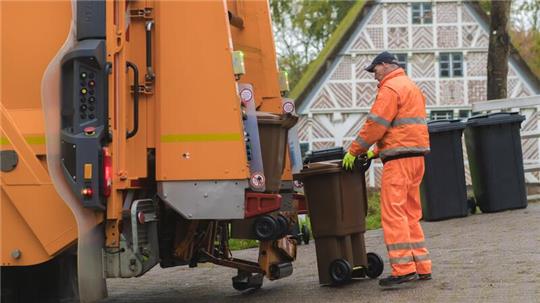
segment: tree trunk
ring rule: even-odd
[[[491,13],[490,34],[488,54],[487,77],[487,100],[507,98],[507,83],[509,47],[508,21],[510,13],[511,1],[506,0],[504,1],[493,1],[491,4]]]

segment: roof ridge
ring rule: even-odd
[[[325,70],[321,70],[324,66],[324,62],[332,56],[341,46],[344,43],[343,38],[357,22],[360,18],[362,10],[365,8],[365,4],[370,1],[363,0],[365,1],[358,1],[353,5],[340,23],[336,28],[317,57],[308,66],[299,81],[295,86],[290,95],[291,98],[295,99],[301,96],[310,85],[311,81],[314,77]]]

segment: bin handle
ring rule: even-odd
[[[355,160],[355,165],[358,167],[365,173],[370,167],[372,159],[368,159],[367,157],[358,157],[356,161]]]
[[[370,167],[372,161],[373,160],[366,157],[357,157],[356,161],[355,162],[355,166],[359,168],[364,174]],[[365,197],[364,202],[364,208],[365,212],[364,217],[367,217],[368,211],[367,186],[364,181],[365,188],[364,193]]]

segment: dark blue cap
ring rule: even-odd
[[[399,65],[399,63],[395,57],[395,56],[386,51],[384,51],[375,57],[371,64],[367,67],[364,69],[367,71],[373,73],[374,69],[377,64],[386,63]]]

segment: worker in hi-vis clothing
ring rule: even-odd
[[[429,153],[429,137],[426,120],[425,98],[420,90],[405,73],[393,55],[386,51],[377,56],[365,70],[375,74],[375,79],[379,81],[377,97],[363,126],[343,159],[343,168],[352,169],[355,159],[361,155],[370,159],[380,157],[384,165],[382,174],[381,195],[381,217],[385,243],[387,247],[391,269],[391,275],[378,281],[380,286],[389,287],[416,280],[431,280],[431,261],[424,240],[424,234],[419,222],[422,215],[419,188],[424,172],[424,154]],[[376,143],[373,151],[369,148]]]

